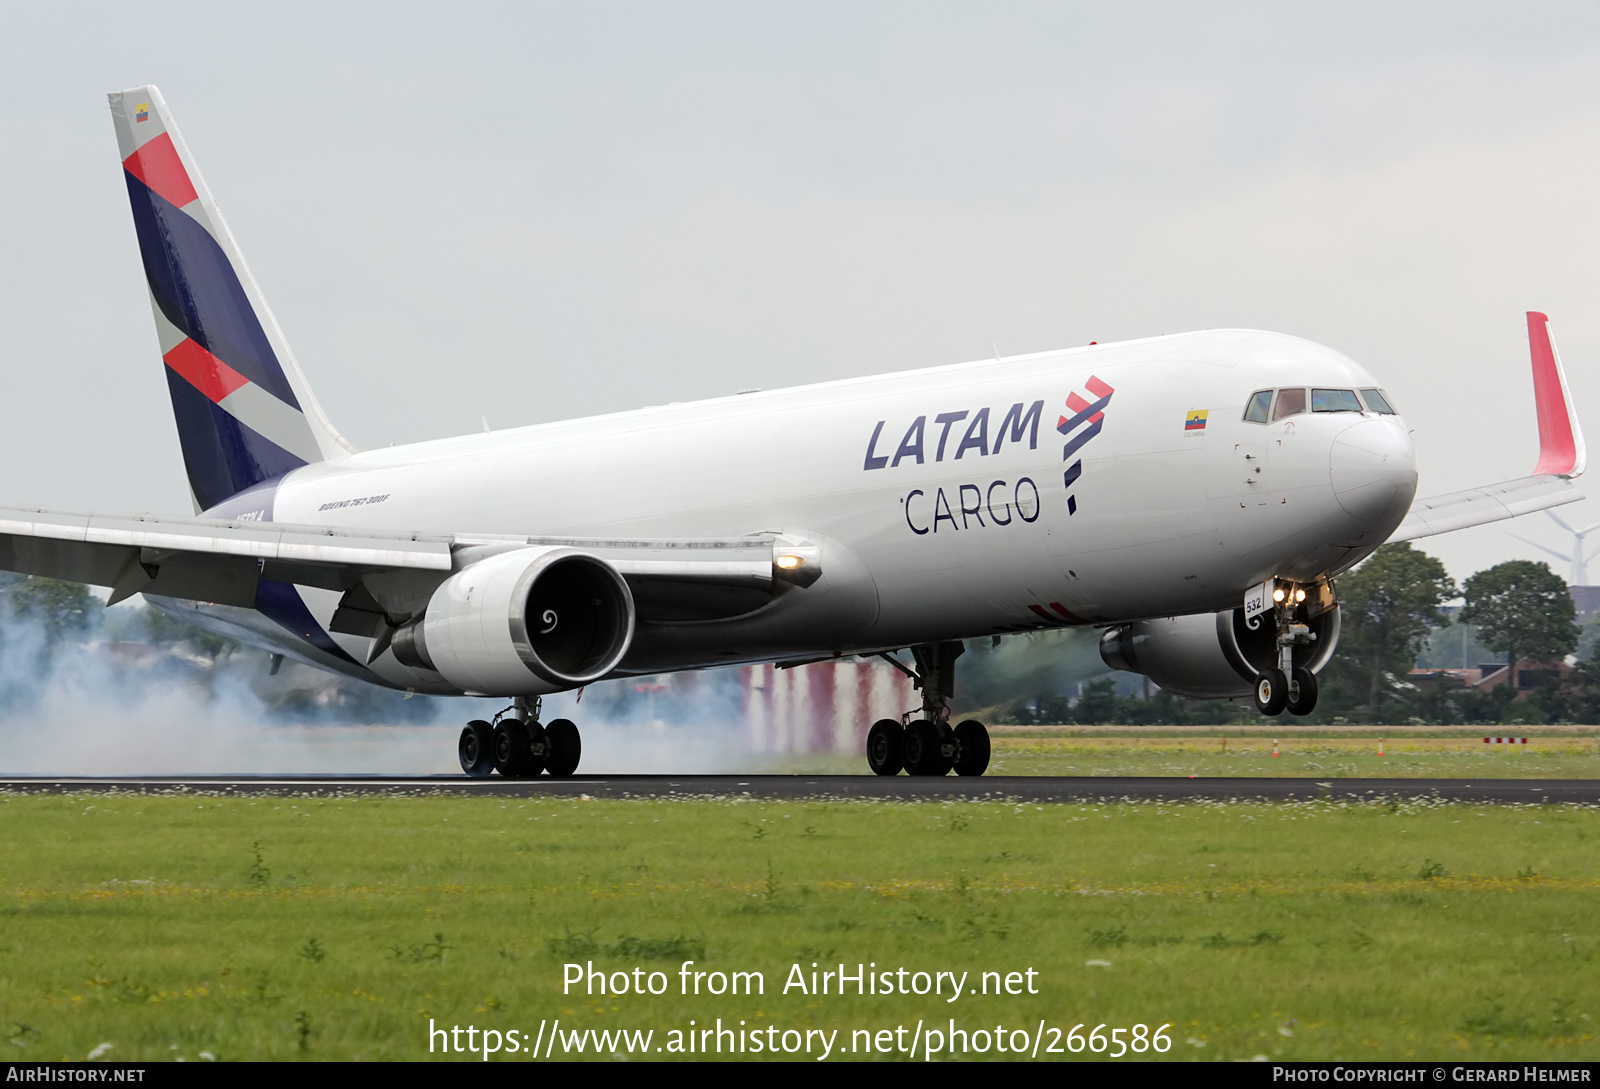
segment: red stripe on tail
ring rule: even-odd
[[[148,187],[175,206],[181,208],[195,200],[198,195],[181,162],[169,134],[163,133],[142,146],[123,162],[125,168]]]
[[[163,356],[165,363],[214,403],[218,403],[247,383],[247,379],[191,339],[186,338]]]

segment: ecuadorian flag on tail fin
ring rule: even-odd
[[[241,492],[304,465],[353,450],[321,413],[156,87],[146,86],[109,95],[110,104],[186,470],[197,511],[209,510]]]

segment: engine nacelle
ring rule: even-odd
[[[1110,668],[1144,674],[1163,689],[1188,698],[1233,698],[1251,695],[1258,673],[1277,665],[1276,642],[1270,613],[1255,617],[1256,627],[1249,626],[1242,608],[1214,614],[1201,614],[1135,622],[1107,629],[1100,641],[1101,657]],[[1293,649],[1294,664],[1320,673],[1336,649],[1340,627],[1339,608],[1335,605],[1307,621],[1315,639]]]
[[[599,558],[568,546],[517,549],[480,560],[451,576],[433,594],[422,617],[397,630],[393,642],[395,657],[404,664],[431,669],[469,693],[500,696],[539,695],[578,687],[607,675],[627,652],[634,634],[635,608],[630,588],[617,570]]]

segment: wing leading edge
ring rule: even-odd
[[[583,549],[611,563],[645,601],[667,601],[691,592],[770,594],[776,581],[808,583],[821,574],[814,548],[771,533],[732,539],[658,540],[586,539],[346,530],[320,526],[139,515],[106,516],[33,509],[0,509],[0,569],[109,587],[113,604],[138,592],[253,609],[262,582],[289,583],[342,592],[345,620],[333,630],[366,635],[372,623],[401,621],[421,611],[432,591],[454,571],[489,555],[520,548],[558,545]],[[787,571],[790,556],[800,556],[807,576],[795,579]]]

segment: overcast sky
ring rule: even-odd
[[[356,443],[373,446],[510,426],[731,392],[1008,354],[1208,327],[1249,326],[1301,335],[1349,354],[1378,374],[1414,428],[1425,495],[1526,474],[1537,454],[1523,311],[1548,311],[1592,442],[1600,443],[1600,6],[1592,2],[1500,4],[933,4],[291,4],[0,5],[7,141],[0,190],[0,365],[6,378],[1,501],[79,510],[190,511],[104,93],[149,82],[159,84],[326,409]],[[1506,558],[1547,558],[1509,537],[1504,524],[1421,541],[1460,577]],[[1558,548],[1568,543],[1543,514],[1509,529]],[[1600,502],[1561,510],[1577,526],[1600,520]]]

